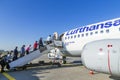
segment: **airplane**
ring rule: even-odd
[[[53,55],[50,53],[61,55],[63,59],[63,63],[66,63],[66,57],[81,57],[83,65],[87,68],[94,71],[110,74],[111,76],[120,77],[120,69],[119,64],[120,66],[119,54],[120,48],[119,50],[120,44],[119,46],[120,39],[120,35],[119,37],[120,31],[120,18],[116,18],[114,19],[105,21],[89,25],[88,25],[81,27],[76,28],[65,32],[59,36],[57,32],[54,33],[55,38],[54,39],[53,43],[45,45],[48,47],[44,50],[46,51],[34,51],[30,54],[36,54],[33,58],[31,55],[26,55],[25,57],[22,57],[26,59],[23,59],[21,58],[17,60],[10,63],[9,62],[10,68],[12,68],[16,66],[20,66],[25,64],[28,62],[29,62],[34,59],[40,55],[48,53],[49,56],[53,58],[56,58],[50,55]],[[28,59],[27,61],[26,57],[28,57]],[[30,56],[31,56],[31,59],[29,59]],[[21,62],[21,64],[18,63]]]
[[[81,27],[67,31],[68,32],[65,32],[62,38],[63,46],[67,53],[62,53],[67,56],[67,55],[72,56],[81,56],[82,50],[84,46],[85,45],[90,42],[103,39],[113,39],[120,38],[120,36],[117,34],[120,34],[120,26],[119,28],[120,22],[120,18],[116,18],[118,19],[109,20],[104,22],[100,22],[95,24],[88,25],[83,27]]]
[[[82,59],[83,65],[87,68],[91,70],[97,71],[100,72],[109,74],[113,76],[117,76],[120,77],[120,69],[119,64],[120,66],[119,54],[120,48],[119,50],[120,44],[119,46],[120,38],[120,18],[116,18],[114,19],[113,19],[97,23],[80,27],[67,31],[60,35],[60,39],[62,43],[62,48],[57,48],[58,53],[65,57],[62,58],[71,57],[81,57]],[[66,63],[65,59],[64,60]],[[56,35],[58,35],[57,33]]]

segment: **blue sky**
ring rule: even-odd
[[[50,34],[52,34],[57,31],[60,35],[63,32],[67,31],[67,30],[82,26],[94,23],[99,22],[106,20],[115,18],[120,17],[120,0],[0,0],[0,44],[0,49],[8,50],[12,50],[17,46],[20,48],[24,43],[26,46],[30,44],[33,45],[34,41],[39,40],[40,37],[43,37],[45,39]]]

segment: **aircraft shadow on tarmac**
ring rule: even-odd
[[[32,64],[26,66],[26,69],[23,70],[22,68],[19,68],[15,70],[13,70],[5,71],[9,74],[12,74],[18,76],[20,75],[18,74],[22,74],[24,77],[24,73],[26,75],[27,73],[28,76],[33,78],[34,79],[26,78],[24,79],[26,80],[30,79],[28,80],[40,80],[41,78],[45,78],[45,76],[41,75],[39,75],[39,77],[35,75],[38,74],[47,74],[48,73],[49,75],[50,71],[45,71],[51,69],[55,69],[59,68],[57,69],[62,68],[67,68],[71,67],[82,66],[82,63],[79,61],[73,61],[75,62],[66,63],[68,64],[63,64],[60,66],[59,66],[56,64],[52,64],[48,63],[40,64],[36,63]],[[17,78],[16,76],[16,80],[20,80],[25,78],[19,78],[21,77]]]

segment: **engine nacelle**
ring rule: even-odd
[[[89,43],[86,45],[85,45],[81,55],[82,61],[84,66],[89,69],[92,70],[99,72],[110,74],[110,75],[120,77],[120,39],[105,39],[107,40],[102,40],[96,41]]]

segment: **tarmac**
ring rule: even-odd
[[[94,72],[94,74],[90,74],[88,69],[87,69],[81,64],[80,59],[81,58],[76,58],[68,57],[67,60],[67,64],[65,64],[60,67],[59,67],[56,65],[39,65],[28,67],[26,68],[28,69],[22,70],[12,71],[8,71],[4,73],[0,73],[0,80],[112,80],[109,77],[109,75],[101,73]],[[45,62],[49,62],[49,58],[48,60],[47,55],[43,55],[43,56],[31,62],[34,64],[37,64],[39,61],[44,60]]]

